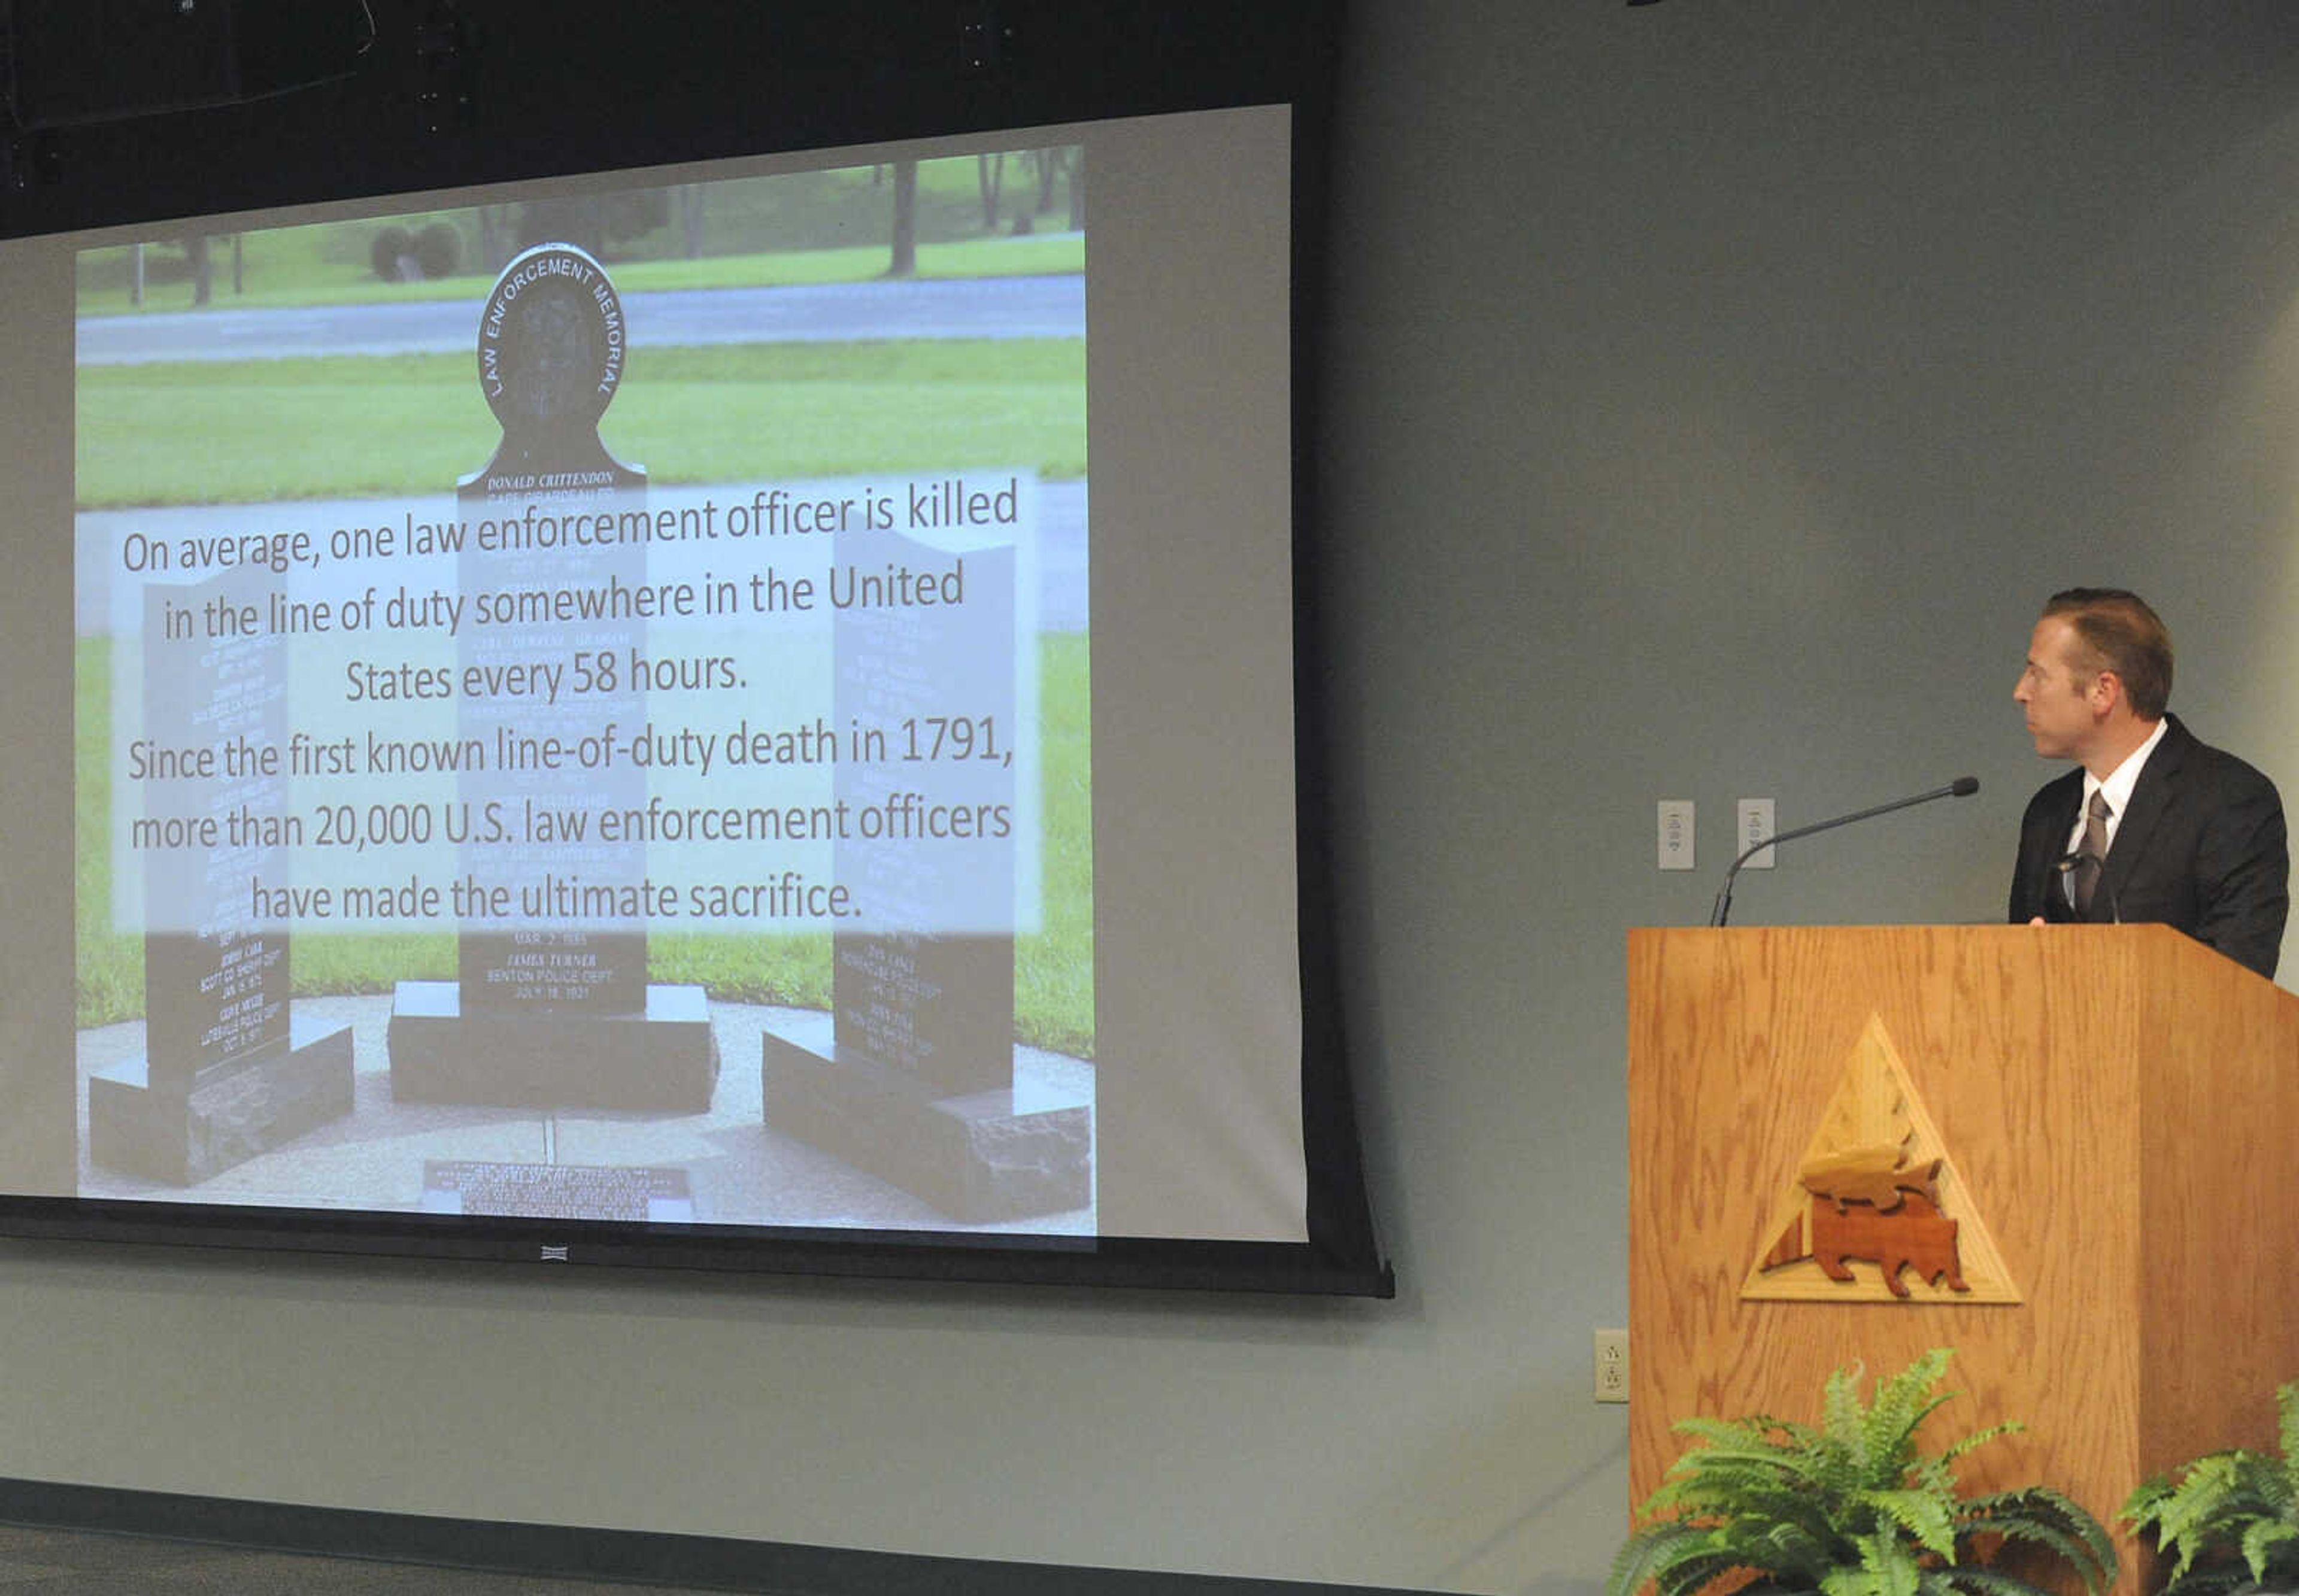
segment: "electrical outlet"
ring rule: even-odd
[[[1740,799],[1737,804],[1736,825],[1736,854],[1770,840],[1775,834],[1774,799]],[[1748,869],[1771,869],[1774,867],[1776,851],[1767,847],[1749,857],[1743,868]]]
[[[1690,799],[1660,800],[1657,806],[1658,869],[1689,871],[1695,869],[1695,803]]]
[[[1598,1328],[1593,1331],[1594,1361],[1594,1400],[1599,1403],[1626,1403],[1629,1400],[1628,1332],[1623,1328]]]

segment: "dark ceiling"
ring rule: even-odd
[[[3,0],[13,124],[0,143],[0,237],[538,176],[1288,98],[1307,102],[1325,79],[1335,7],[1315,0],[1178,5],[1147,0]],[[240,103],[199,104],[286,80],[334,79]]]

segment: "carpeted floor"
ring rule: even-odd
[[[139,1536],[0,1525],[0,1596],[36,1593],[39,1596],[618,1596],[702,1591],[702,1587],[571,1580],[302,1555]]]

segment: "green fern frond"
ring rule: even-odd
[[[2175,1577],[2166,1584],[2161,1596],[2230,1596],[2238,1592],[2249,1591],[2254,1588],[2247,1571],[2238,1564],[2222,1564],[2201,1570],[2184,1577]]]
[[[1954,1394],[1934,1392],[1952,1354],[1948,1348],[1933,1348],[1921,1356],[1905,1370],[1878,1383],[1872,1400],[1857,1424],[1862,1452],[1872,1462],[1888,1458],[1904,1459],[1913,1448],[1914,1432],[1930,1413]]]
[[[1916,1455],[1916,1434],[1926,1418],[1958,1393],[1941,1393],[1917,1403],[1896,1403],[1888,1410],[1880,1409],[1872,1413],[1863,1437],[1871,1467],[1896,1473],[1905,1468]]]
[[[1658,1596],[1698,1596],[1727,1575],[1746,1572],[1747,1566],[1729,1556],[1711,1555],[1704,1558],[1689,1559],[1672,1567],[1655,1584]],[[1739,1586],[1739,1596],[1746,1596],[1756,1586]]]
[[[1874,1386],[1872,1400],[1862,1402],[1858,1366],[1835,1371],[1824,1384],[1822,1424],[1812,1427],[1763,1416],[1735,1421],[1696,1418],[1676,1426],[1694,1440],[1641,1510],[1643,1525],[1616,1559],[1606,1596],[1639,1596],[1649,1583],[1661,1596],[1703,1596],[1725,1575],[1745,1582],[1740,1596],[2046,1596],[2038,1587],[1991,1569],[1971,1570],[1962,1557],[1979,1534],[2022,1540],[2054,1554],[2096,1595],[2112,1579],[2115,1552],[2104,1529],[2062,1495],[2041,1489],[1963,1499],[1956,1484],[1951,1460],[2017,1426],[1992,1426],[1930,1456],[1918,1449],[1917,1432],[1947,1398],[1935,1392],[1951,1353],[1938,1348]]]
[[[1763,1530],[1748,1559],[1750,1566],[1758,1567],[1806,1589],[1816,1584],[1822,1570],[1843,1557],[1844,1549],[1825,1522],[1815,1527],[1806,1523],[1781,1522]]]
[[[1812,1476],[1814,1459],[1809,1454],[1768,1443],[1752,1443],[1740,1439],[1714,1440],[1695,1451],[1689,1451],[1670,1469],[1670,1477],[1693,1477],[1722,1469],[1745,1470],[1751,1473],[1804,1479]]]
[[[1955,1524],[1950,1503],[1928,1492],[1906,1490],[1878,1490],[1861,1492],[1854,1499],[1897,1527],[1923,1549],[1946,1560],[1955,1561]]]
[[[1766,1416],[1754,1416],[1744,1419],[1730,1420],[1695,1417],[1679,1420],[1671,1428],[1712,1444],[1749,1450],[1772,1449],[1801,1455],[1815,1451],[1824,1437],[1810,1426]]]
[[[1927,1571],[1927,1596],[1933,1596],[1933,1592],[1957,1596],[2050,1596],[2045,1587],[1984,1566],[1974,1564]]]
[[[2059,1494],[2030,1489],[1988,1500],[1985,1510],[1971,1511],[1959,1523],[1958,1544],[1968,1545],[1981,1535],[2042,1547],[2079,1576],[2089,1592],[2099,1592],[2113,1583],[2120,1562],[2112,1543],[2095,1519]]]
[[[2290,1495],[2299,1496],[2299,1381],[2278,1385],[2276,1394],[2278,1416],[2278,1443],[2283,1467],[2280,1471]]]
[[[2271,1459],[2262,1459],[2261,1467],[2252,1481],[2262,1509],[2279,1518],[2299,1522],[2299,1499],[2295,1499],[2295,1484],[2290,1465]]]
[[[1958,1496],[1957,1476],[1947,1455],[1920,1456],[1912,1459],[1905,1472],[1905,1488],[1921,1491],[1945,1500],[1953,1500]]]
[[[2232,1554],[2234,1542],[2255,1518],[2279,1518],[2282,1514],[2268,1484],[2280,1473],[2279,1466],[2253,1453],[2238,1450],[2209,1454],[2196,1459],[2173,1488],[2153,1497],[2144,1522],[2134,1518],[2135,1528],[2152,1527],[2161,1548],[2179,1554],[2172,1576],[2177,1577],[2214,1548]]]
[[[2161,1495],[2153,1508],[2150,1525],[2166,1547],[2184,1542],[2192,1527],[2236,1510],[2237,1475],[2242,1463],[2240,1453],[2219,1452],[2199,1458],[2190,1464],[2176,1485]]]
[[[1815,1488],[1813,1482],[1790,1472],[1729,1457],[1716,1460],[1715,1466],[1665,1481],[1640,1509],[1642,1517],[1707,1517],[1734,1511],[1743,1504],[1805,1503],[1829,1499],[1830,1493]]]
[[[1863,1562],[1874,1570],[1881,1584],[1881,1596],[1916,1596],[1922,1564],[1916,1552],[1896,1532],[1881,1529],[1863,1539],[1862,1552]]]
[[[1855,1538],[1860,1561],[1856,1567],[1833,1569],[1821,1580],[1823,1596],[1916,1596],[1921,1568],[1914,1550],[1898,1535],[1887,1528]]]
[[[2299,1527],[2282,1520],[2261,1518],[2246,1527],[2241,1535],[2240,1552],[2254,1580],[2263,1584],[2269,1584],[2270,1566],[2278,1567],[2283,1573],[2299,1572]]]
[[[1789,1575],[1806,1573],[1841,1559],[1847,1555],[1845,1541],[1824,1513],[1813,1513],[1807,1504],[1787,1510],[1770,1511],[1752,1504],[1723,1519],[1694,1520],[1705,1525],[1710,1550],[1729,1553],[1749,1567]]]
[[[1844,1532],[1835,1499],[1795,1490],[1747,1493],[1729,1509],[1735,1523],[1744,1521],[1768,1525],[1792,1526],[1811,1539],[1832,1544],[1841,1541]]]
[[[1971,1498],[1964,1505],[1958,1532],[1960,1541],[1987,1535],[2034,1542],[2049,1547],[2090,1582],[2103,1586],[2113,1583],[2119,1569],[2119,1553],[2108,1529],[2076,1501],[2052,1487],[2035,1485]]]
[[[1866,1411],[1858,1395],[1858,1385],[1865,1369],[1857,1360],[1831,1373],[1824,1382],[1821,1434],[1847,1448],[1856,1449],[1860,1443],[1862,1421]]]
[[[1706,1528],[1685,1522],[1663,1523],[1631,1536],[1617,1551],[1607,1576],[1605,1596],[1632,1596],[1671,1567],[1703,1552],[1712,1545],[1712,1535]]]
[[[2174,1494],[2177,1487],[2169,1474],[2159,1474],[2145,1478],[2128,1496],[2118,1516],[2134,1534],[2154,1525],[2163,1503]]]
[[[2016,1420],[1990,1426],[1965,1436],[1946,1448],[1938,1456],[1942,1463],[1952,1463],[1980,1446],[2001,1438],[2023,1432],[2027,1426]]]

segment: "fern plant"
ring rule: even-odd
[[[2151,1534],[2162,1550],[2175,1555],[2163,1596],[2211,1596],[2241,1590],[2299,1588],[2299,1382],[2278,1388],[2279,1457],[2237,1449],[2205,1454],[2185,1466],[2177,1477],[2159,1475],[2142,1483],[2125,1501],[2121,1516],[2134,1534]]]
[[[1862,1403],[1857,1367],[1838,1370],[1825,1382],[1822,1420],[1816,1428],[1762,1415],[1735,1421],[1694,1418],[1675,1426],[1697,1438],[1639,1513],[1641,1525],[1623,1546],[1607,1577],[1606,1596],[1637,1596],[1649,1582],[1661,1596],[1696,1596],[1714,1586],[1737,1592],[1819,1592],[1822,1596],[2027,1596],[2054,1588],[2035,1582],[2063,1566],[2095,1596],[2114,1580],[2118,1560],[2106,1530],[2082,1508],[2055,1490],[2041,1487],[1966,1496],[1961,1492],[1953,1465],[1974,1448],[2021,1427],[2008,1423],[1982,1429],[1931,1455],[1918,1451],[1915,1431],[1952,1393],[1934,1393],[1952,1353],[1937,1348],[1875,1387],[1872,1402]],[[2041,1556],[2015,1570],[1993,1565],[1981,1556],[2009,1542],[2038,1548]]]

